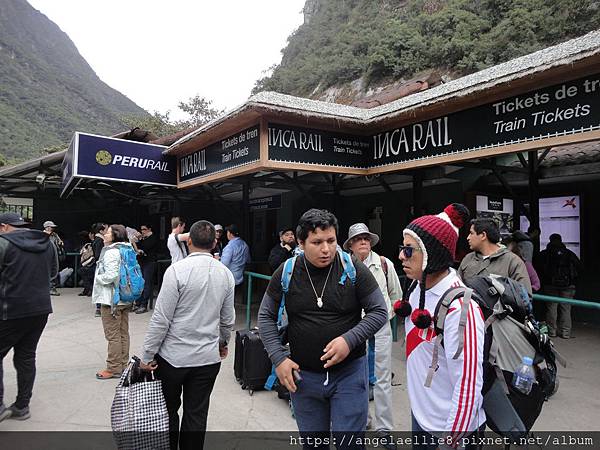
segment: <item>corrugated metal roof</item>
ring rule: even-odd
[[[169,154],[179,146],[251,108],[265,108],[274,112],[293,112],[312,117],[331,117],[347,123],[363,123],[378,120],[398,114],[414,108],[429,105],[449,99],[464,96],[558,66],[567,65],[596,54],[600,54],[600,29],[580,37],[565,42],[449,82],[378,107],[367,109],[308,99],[272,92],[261,92],[249,98],[245,103],[183,137],[164,151]]]

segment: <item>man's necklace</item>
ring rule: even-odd
[[[305,267],[308,277],[316,298],[318,308],[322,308],[323,304],[323,296],[333,265],[333,263],[331,263],[325,282],[320,297],[318,294],[313,283],[309,270],[306,263],[306,258],[303,258],[304,263]]]

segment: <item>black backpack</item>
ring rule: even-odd
[[[490,275],[477,276],[465,281],[466,287],[458,287],[449,289],[438,302],[433,320],[437,335],[435,345],[443,345],[444,321],[451,303],[458,298],[463,298],[459,329],[459,347],[453,358],[458,358],[462,351],[462,340],[464,333],[460,331],[460,327],[464,328],[470,300],[478,303],[485,320],[485,331],[483,373],[483,405],[487,418],[487,425],[495,432],[503,436],[516,440],[526,437],[540,413],[545,400],[555,393],[558,385],[556,360],[566,365],[564,360],[554,349],[552,343],[546,334],[540,333],[538,324],[533,316],[530,296],[523,285],[509,278]],[[512,379],[515,369],[521,365],[523,355],[532,357],[537,381],[529,394],[525,395],[512,387]],[[437,368],[437,349],[424,385],[429,386]]]
[[[549,274],[547,282],[552,286],[564,288],[574,285],[577,277],[577,271],[573,262],[571,254],[568,249],[564,248],[565,249],[552,249],[548,250],[548,255],[546,273]]]

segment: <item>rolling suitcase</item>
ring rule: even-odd
[[[245,329],[243,330],[236,330],[235,335],[235,343],[234,366],[234,375],[237,382],[241,384],[242,378],[243,356],[243,352],[242,339],[251,331]]]
[[[234,365],[234,374],[243,389],[247,389],[251,396],[254,391],[263,389],[265,383],[271,372],[272,364],[262,343],[257,328],[250,330],[240,330],[236,331],[236,345]]]

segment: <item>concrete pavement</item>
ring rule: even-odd
[[[117,380],[95,380],[95,372],[105,366],[106,346],[100,319],[93,317],[94,309],[89,297],[77,297],[78,289],[61,289],[61,297],[53,297],[54,311],[43,334],[38,348],[37,375],[31,407],[32,418],[25,421],[6,420],[0,424],[0,431],[19,430],[54,431],[97,431],[110,430],[110,408]],[[597,430],[600,422],[600,399],[597,395],[600,372],[600,359],[597,349],[600,342],[600,328],[577,324],[575,331],[576,338],[569,340],[555,339],[556,348],[570,361],[566,369],[560,368],[560,390],[545,406],[535,426],[537,430],[567,431],[572,430],[588,431]],[[212,395],[207,429],[227,431],[231,430],[252,431],[275,430],[293,431],[297,429],[286,402],[278,399],[275,393],[264,391],[255,392],[253,396],[242,390],[233,377],[233,345],[229,357],[224,361]],[[404,349],[401,341],[394,344],[393,361],[395,377],[393,390],[396,430],[410,430],[410,413],[405,384]],[[147,324],[151,316],[151,312],[140,315],[130,314],[131,353],[139,354]],[[16,381],[11,352],[4,360],[5,404],[13,403],[16,393]],[[236,329],[245,327],[245,309],[239,307]]]

